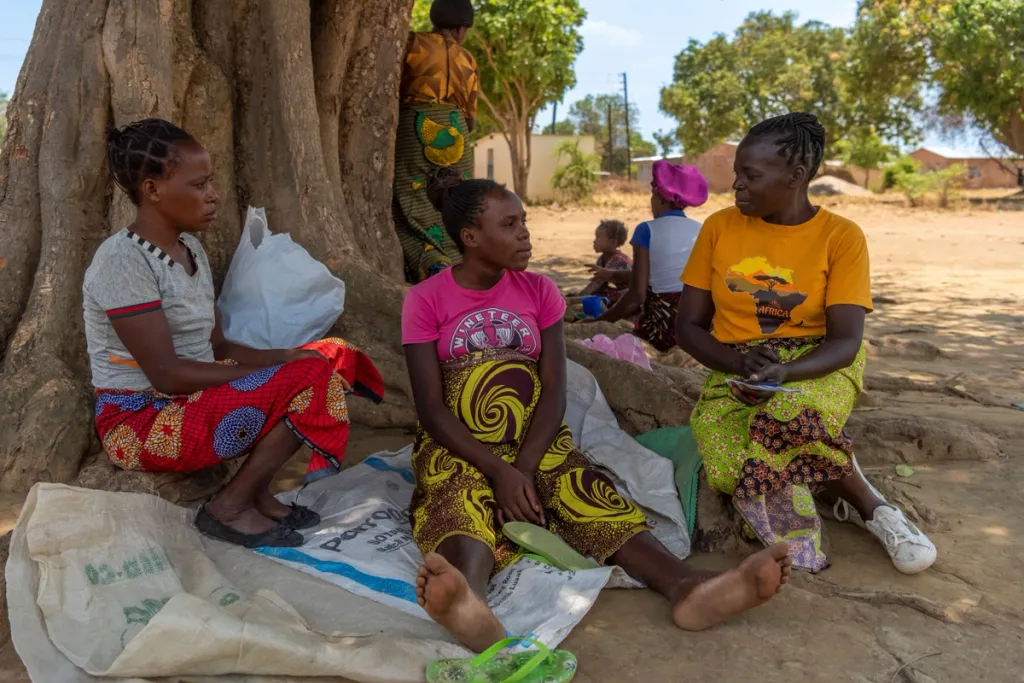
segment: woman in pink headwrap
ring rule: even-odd
[[[641,224],[636,229],[631,240],[634,254],[631,284],[627,293],[599,319],[614,322],[640,312],[635,334],[662,352],[670,350],[676,346],[675,323],[682,286],[680,278],[701,227],[701,223],[686,216],[685,208],[703,205],[708,197],[708,184],[700,171],[693,167],[673,164],[663,160],[653,164],[651,208],[654,219]]]

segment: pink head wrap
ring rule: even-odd
[[[663,199],[681,208],[702,206],[707,200],[709,195],[707,180],[697,168],[690,166],[673,164],[664,160],[658,160],[653,165],[653,187]]]

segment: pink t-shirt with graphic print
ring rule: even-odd
[[[410,289],[404,301],[402,317],[402,341],[404,345],[437,342],[438,359],[443,362],[489,348],[509,348],[533,359],[539,359],[541,351],[541,331],[562,320],[566,307],[565,301],[557,287],[549,278],[535,273],[507,271],[495,286],[486,291],[466,290],[454,281],[451,269],[447,269]]]

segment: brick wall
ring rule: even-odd
[[[969,189],[988,189],[1011,188],[1017,188],[1016,163],[1011,160],[1000,161],[992,158],[950,158],[937,154],[926,149],[920,149],[909,155],[921,164],[923,170],[930,171],[945,168],[953,164],[963,165],[968,171],[968,175],[962,180],[962,187]]]

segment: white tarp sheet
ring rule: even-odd
[[[419,681],[430,658],[467,655],[415,605],[410,583],[420,556],[410,537],[406,511],[412,487],[408,450],[382,455],[286,496],[313,505],[325,518],[320,528],[307,532],[307,545],[272,558],[200,536],[191,525],[192,512],[151,496],[85,490],[42,483],[33,489],[15,528],[6,572],[12,639],[34,682],[76,683],[113,677],[171,681],[273,681],[319,676],[308,680]],[[685,520],[673,485],[672,464],[641,447],[619,429],[591,374],[570,362],[566,419],[584,453],[613,474],[621,489],[645,508],[658,536],[676,555],[685,556],[689,550]],[[502,571],[491,584],[490,602],[510,632],[558,644],[586,614],[604,585],[632,585],[620,570],[599,569],[567,574],[527,560]]]

